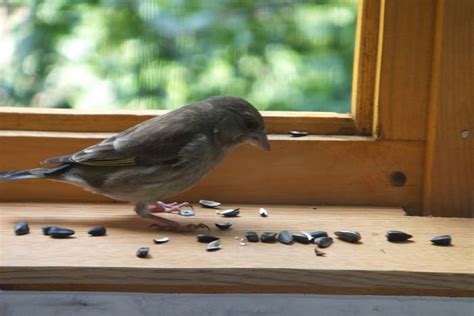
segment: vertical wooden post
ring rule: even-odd
[[[474,217],[474,58],[474,0],[438,0],[431,94],[427,132],[424,191],[423,206],[425,215],[460,217]]]

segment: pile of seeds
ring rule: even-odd
[[[256,231],[249,231],[245,233],[245,239],[237,236],[235,238],[241,246],[245,246],[246,242],[255,243],[259,242],[266,243],[274,243],[279,242],[286,245],[290,245],[295,242],[303,244],[314,244],[317,246],[314,250],[317,256],[324,256],[326,254],[317,248],[328,248],[334,243],[334,239],[325,231],[302,232],[292,233],[286,229],[279,232],[264,232],[259,235]],[[240,208],[234,208],[223,210],[219,210],[220,202],[208,200],[200,200],[199,203],[202,207],[217,209],[216,214],[226,217],[237,217],[240,213]],[[55,226],[44,226],[42,229],[43,234],[55,238],[69,238],[75,234],[74,230],[67,228]],[[198,242],[207,244],[205,250],[208,251],[214,251],[222,249],[222,242],[218,236],[200,234],[196,236]],[[340,230],[333,233],[339,240],[350,243],[360,243],[362,238],[359,232],[351,230]],[[394,230],[386,231],[386,240],[393,243],[402,243],[411,242],[412,235],[402,231]],[[452,241],[451,236],[447,235],[441,235],[431,239],[432,245],[443,246],[450,246]],[[26,222],[19,222],[14,225],[14,231],[16,235],[24,235],[29,234],[30,228]],[[88,233],[91,236],[102,236],[106,235],[106,228],[102,226],[89,228]],[[140,258],[149,258],[150,247],[140,247],[137,251],[136,256]],[[232,227],[232,223],[227,221],[214,224],[221,231],[228,230]],[[162,244],[167,243],[170,239],[166,237],[152,239],[155,244]],[[182,210],[179,215],[188,216],[193,216],[196,214],[191,210]],[[259,212],[260,217],[268,217],[270,213],[265,209],[260,207]],[[293,136],[304,136],[297,133]]]

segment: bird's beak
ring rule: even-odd
[[[250,137],[248,141],[251,144],[256,146],[265,151],[270,151],[271,148],[270,145],[269,141],[265,132],[263,130],[262,132],[253,134]]]

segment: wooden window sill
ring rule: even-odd
[[[369,294],[395,295],[474,296],[472,256],[474,245],[473,219],[411,217],[403,215],[402,209],[390,208],[346,207],[323,207],[268,205],[269,217],[264,219],[258,215],[258,205],[227,205],[241,207],[241,217],[229,219],[235,224],[230,231],[215,231],[214,222],[223,220],[211,209],[196,208],[197,216],[192,218],[178,217],[181,222],[203,222],[211,226],[211,233],[222,237],[223,249],[212,253],[204,251],[205,245],[196,242],[194,235],[159,232],[147,228],[148,222],[137,217],[128,205],[104,204],[2,203],[0,209],[1,258],[0,263],[0,288],[6,290],[83,290],[106,291],[223,293],[263,292],[274,293]],[[355,245],[336,240],[332,246],[324,250],[326,257],[315,257],[313,245],[294,245],[251,243],[241,247],[234,236],[242,237],[245,231],[300,231],[325,230],[331,233],[349,227],[362,233],[362,243]],[[44,224],[70,227],[76,231],[75,238],[68,240],[53,239],[42,235],[41,228]],[[414,235],[413,242],[398,244],[386,242],[384,235],[390,229],[402,230]],[[453,237],[453,247],[438,247],[430,244],[431,236],[449,234]],[[13,235],[13,224],[24,219],[30,224],[30,235],[18,236]],[[104,224],[109,231],[106,237],[88,237],[87,228]],[[140,259],[135,256],[136,249],[143,246],[150,246],[151,259]],[[172,239],[168,244],[154,245],[151,238],[166,235]]]

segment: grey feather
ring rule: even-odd
[[[51,158],[43,162],[61,164],[57,167],[49,169],[31,169],[15,176],[5,174],[2,178],[20,179],[24,177],[44,178],[68,182],[116,199],[136,202],[163,199],[177,194],[189,188],[216,166],[235,146],[245,142],[256,144],[265,149],[269,149],[263,119],[257,110],[243,99],[232,97],[215,97],[185,106],[161,116],[150,119],[96,144],[71,155]]]

